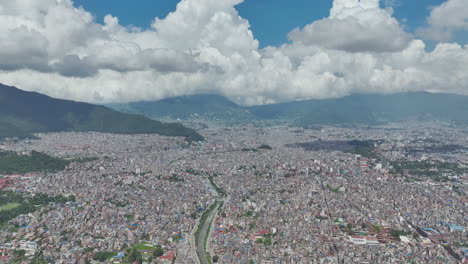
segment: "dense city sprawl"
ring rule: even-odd
[[[438,123],[407,123],[372,127],[324,127],[307,129],[284,126],[268,127],[245,126],[236,128],[210,124],[199,130],[206,140],[202,142],[188,142],[182,138],[172,138],[155,135],[121,135],[97,133],[65,133],[37,134],[38,139],[11,140],[0,143],[0,151],[26,156],[42,153],[67,162],[64,170],[34,171],[0,175],[0,213],[9,212],[9,216],[2,217],[0,236],[0,263],[257,263],[261,264],[292,263],[463,263],[468,255],[467,224],[468,136],[465,130]],[[36,201],[35,207],[26,207],[31,201]]]

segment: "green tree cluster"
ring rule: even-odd
[[[30,155],[19,155],[13,152],[3,152],[0,158],[0,174],[13,174],[18,173],[22,174],[30,172],[54,172],[62,170],[66,168],[66,166],[70,164],[70,161],[53,157],[43,153],[32,151]]]
[[[155,258],[159,258],[157,257],[163,256],[164,252],[164,251],[159,245],[153,252],[153,257]]]
[[[33,196],[29,194],[20,193],[9,191],[4,191],[0,190],[0,206],[11,203],[19,204],[20,205],[9,210],[2,211],[0,215],[0,224],[4,224],[16,217],[20,215],[25,214],[31,213],[37,210],[42,206],[51,203],[65,203],[69,201],[75,201],[75,196],[65,197],[60,195],[58,196],[49,196],[46,194],[37,194]]]
[[[114,256],[116,256],[116,253],[114,252],[109,252],[105,251],[107,252],[96,252],[93,257],[93,260],[103,262]]]

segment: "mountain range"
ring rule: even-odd
[[[460,124],[468,124],[468,97],[463,95],[424,92],[412,92],[387,95],[369,94],[357,94],[337,99],[309,100],[267,105],[255,106],[248,107],[239,105],[222,96],[216,95],[195,95],[170,98],[157,101],[134,102],[125,104],[115,104],[109,106],[115,109],[129,113],[142,114],[152,118],[175,120],[206,120],[228,122],[286,121],[301,126],[326,125],[346,125],[359,124],[372,125],[411,120],[435,120]]]
[[[255,119],[249,109],[236,104],[223,96],[204,94],[184,96],[168,98],[158,101],[149,101],[133,102],[125,104],[112,104],[108,107],[124,112],[141,114],[156,119],[185,120],[196,119],[200,118],[205,120],[218,121],[251,121]]]
[[[0,138],[11,137],[29,137],[32,133],[41,132],[78,131],[89,131],[113,133],[126,134],[137,134],[141,133],[150,134],[158,134],[166,136],[181,136],[186,138],[191,141],[196,141],[203,140],[202,136],[192,129],[186,127],[178,123],[164,123],[156,121],[142,115],[123,113],[114,110],[104,106],[90,104],[52,98],[38,93],[24,91],[13,87],[0,84]]]
[[[11,137],[26,137],[37,132],[90,131],[125,134],[158,134],[168,136],[182,136],[191,141],[200,141],[204,138],[194,130],[179,123],[163,123],[154,119],[190,121],[203,120],[227,123],[235,126],[240,123],[283,122],[303,127],[319,125],[353,125],[357,124],[372,125],[411,120],[433,121],[435,120],[468,126],[468,97],[463,95],[421,92],[386,95],[368,94],[358,94],[336,99],[311,100],[256,106],[241,106],[220,95],[194,95],[169,98],[157,101],[134,102],[123,104],[113,104],[109,107],[58,99],[37,93],[24,91],[13,87],[0,84],[0,138]]]

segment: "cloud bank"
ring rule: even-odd
[[[392,17],[391,9],[379,8],[379,0],[335,0],[328,17],[292,31],[289,35],[290,42],[278,47],[260,48],[247,20],[238,15],[235,6],[244,0],[182,0],[177,6],[176,10],[163,19],[156,18],[149,29],[130,28],[121,26],[117,17],[107,15],[102,24],[97,22],[90,13],[81,8],[76,8],[71,0],[0,0],[0,82],[60,98],[99,103],[154,100],[172,96],[200,93],[217,93],[227,96],[239,103],[251,105],[314,98],[340,97],[355,93],[389,93],[426,90],[451,93],[468,94],[468,46],[461,46],[455,43],[439,43],[432,52],[426,52],[424,42],[407,33],[397,20]],[[463,0],[450,0],[433,10],[426,31],[436,30],[443,32],[467,29],[465,14],[461,11],[456,17],[443,15],[452,10],[468,10],[468,2]]]
[[[431,11],[431,13],[427,20],[429,27],[418,29],[417,33],[423,37],[437,41],[451,41],[454,37],[454,33],[461,31],[468,31],[468,2],[465,0],[449,0],[438,6],[434,7]]]

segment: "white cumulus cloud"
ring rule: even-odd
[[[398,21],[392,17],[390,11],[379,8],[379,0],[335,0],[331,10],[329,18],[317,21],[308,25],[302,29],[297,29],[290,33],[289,38],[295,42],[301,42],[307,45],[315,45],[330,49],[342,50],[352,52],[386,52],[399,51],[407,47],[412,37],[403,30]]]
[[[449,41],[453,39],[456,32],[461,31],[468,31],[468,1],[464,0],[449,0],[438,6],[434,7],[431,11],[430,15],[427,19],[429,26],[425,28],[419,28],[417,32],[422,36],[437,41]]]
[[[424,42],[406,33],[389,9],[380,9],[378,0],[335,0],[329,16],[290,33],[291,42],[278,47],[260,48],[247,20],[239,16],[235,6],[244,0],[181,0],[174,11],[164,18],[155,18],[148,29],[130,28],[120,25],[118,18],[108,14],[100,24],[87,10],[74,7],[72,0],[0,0],[0,82],[62,98],[98,103],[161,99],[166,97],[199,93],[216,93],[225,95],[241,104],[261,104],[303,99],[339,97],[355,93],[389,93],[426,90],[468,94],[468,47],[452,43],[441,43],[431,52],[426,52]]]

